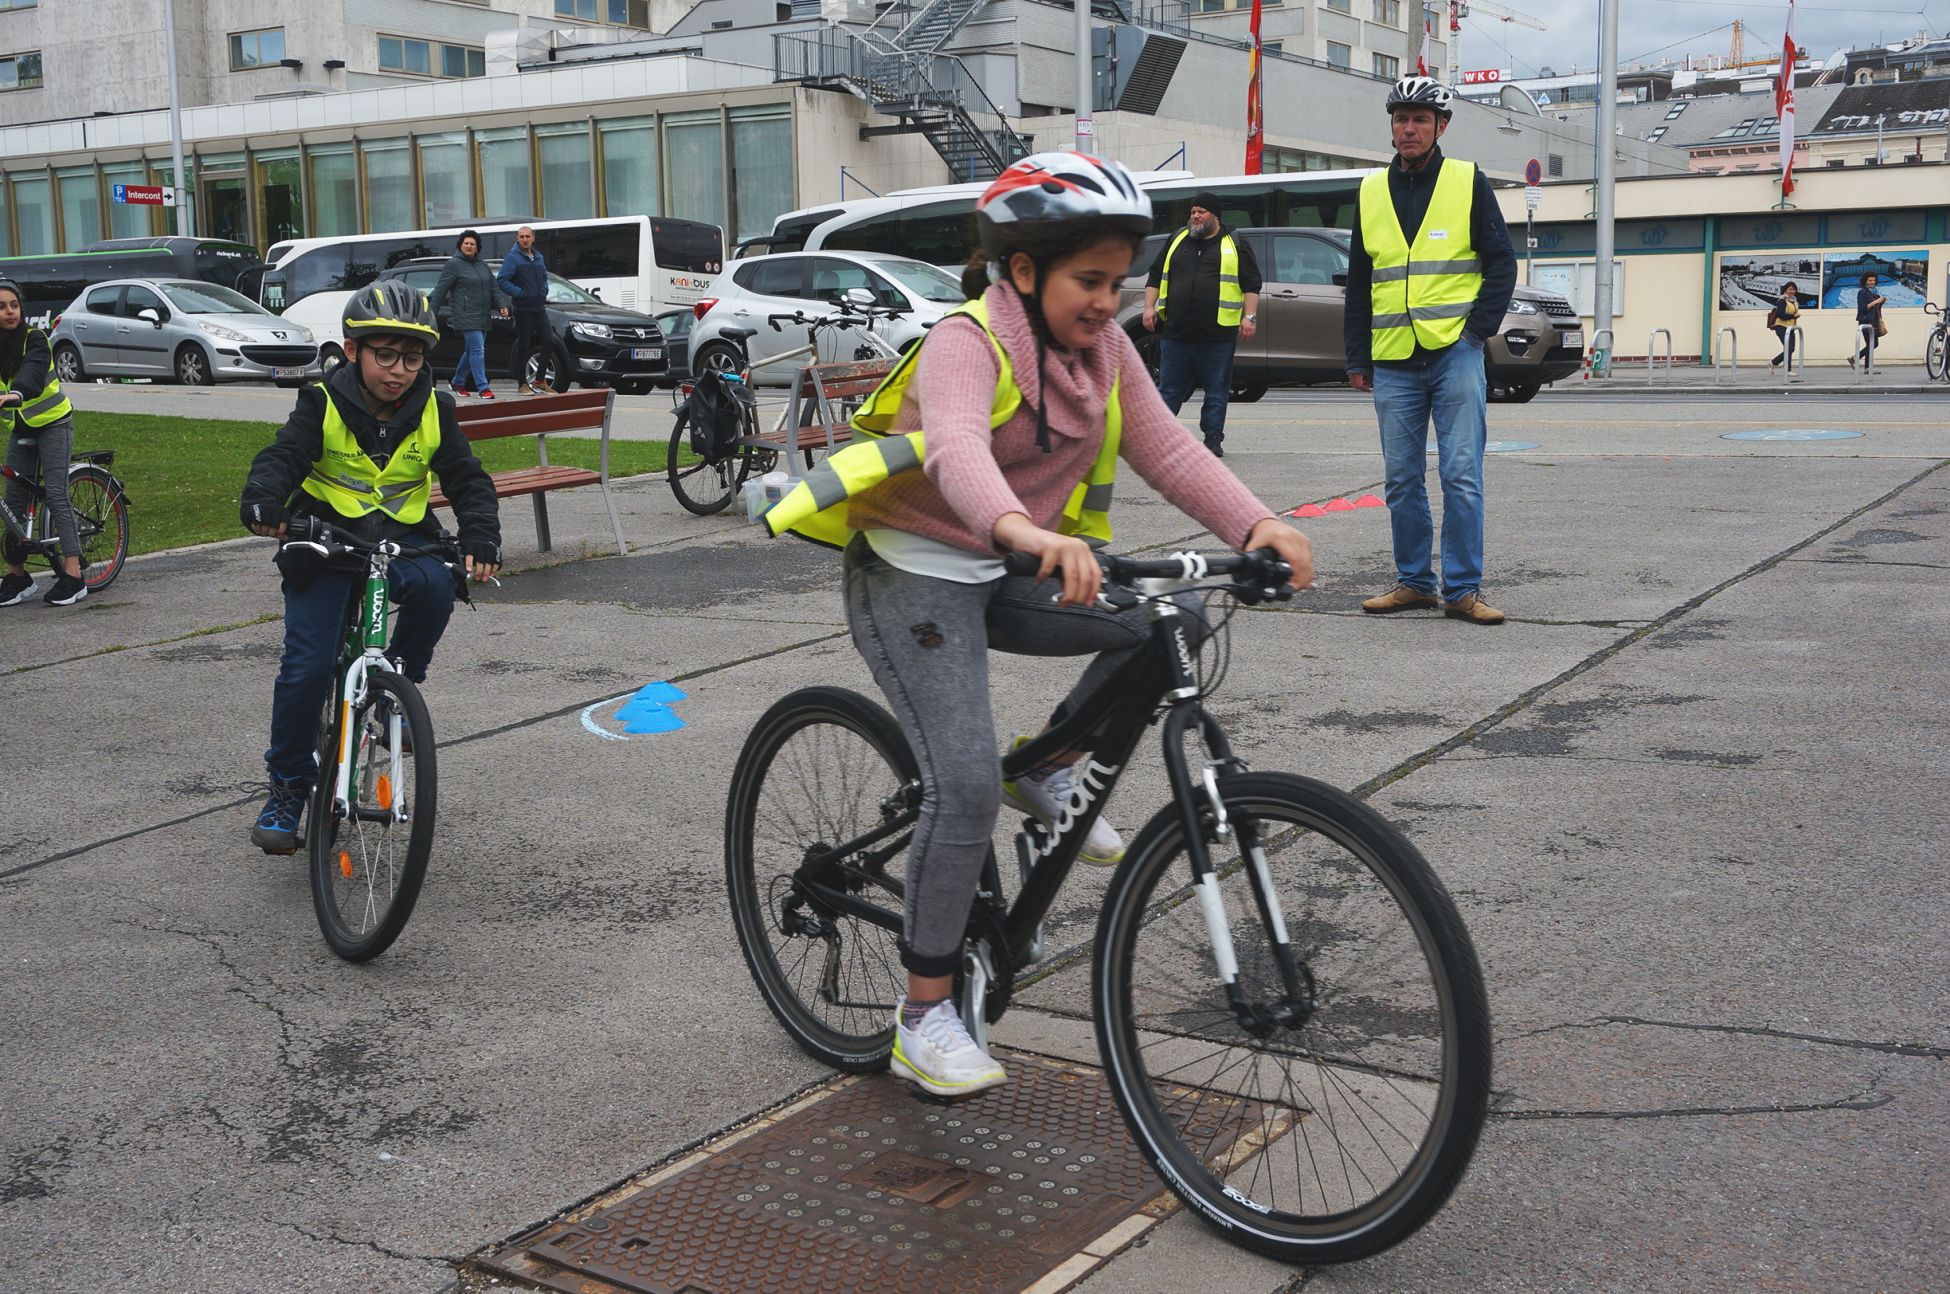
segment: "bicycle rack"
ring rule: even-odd
[[[1866,353],[1861,363],[1853,366],[1855,373],[1855,383],[1859,384],[1865,376],[1873,376],[1875,372],[1875,358],[1878,340],[1874,324],[1858,324],[1857,329],[1858,336],[1865,342]]]
[[[1610,376],[1611,352],[1615,342],[1612,328],[1597,329],[1593,334],[1591,346],[1588,354],[1589,364],[1588,375],[1602,378]]]
[[[1806,350],[1802,327],[1798,324],[1789,324],[1783,332],[1783,342],[1786,347],[1787,356],[1783,364],[1783,382],[1801,379],[1804,374]]]
[[[1716,382],[1722,380],[1722,367],[1720,363],[1720,344],[1722,337],[1730,340],[1730,363],[1723,372],[1731,373],[1737,381],[1738,355],[1738,332],[1732,325],[1721,326],[1714,337],[1713,362]]]
[[[1665,381],[1670,382],[1672,376],[1673,356],[1673,345],[1670,330],[1662,327],[1652,330],[1648,337],[1647,370],[1647,383],[1654,381],[1656,357],[1654,344],[1657,338],[1663,335],[1666,341],[1665,364]]]

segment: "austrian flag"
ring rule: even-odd
[[[1792,173],[1795,142],[1794,67],[1796,52],[1792,37],[1793,0],[1789,0],[1787,31],[1784,40],[1784,53],[1776,91],[1776,108],[1779,121],[1780,156],[1782,172],[1781,191],[1783,200],[1795,190]]]

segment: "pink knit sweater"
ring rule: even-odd
[[[1043,373],[1048,382],[1049,454],[1036,448],[1037,348],[1031,325],[1013,288],[995,284],[985,294],[990,323],[1009,356],[1023,400],[1014,417],[992,433],[987,424],[999,368],[991,344],[972,320],[952,318],[931,329],[893,430],[901,433],[926,427],[925,459],[922,471],[902,473],[852,500],[848,518],[855,529],[895,528],[984,555],[994,555],[993,528],[1000,516],[1020,511],[1039,527],[1055,529],[1071,490],[1085,477],[1101,446],[1109,392],[1120,369],[1123,422],[1120,457],[1162,495],[1234,548],[1243,544],[1255,523],[1274,515],[1167,410],[1127,335],[1113,326],[1082,352],[1046,347]]]

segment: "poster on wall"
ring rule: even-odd
[[[1828,253],[1825,257],[1825,286],[1822,302],[1825,307],[1854,309],[1858,291],[1866,274],[1873,273],[1878,276],[1877,293],[1885,298],[1889,308],[1918,308],[1926,302],[1928,283],[1928,252],[1923,250]]]
[[[1718,305],[1721,310],[1769,310],[1777,305],[1787,284],[1795,284],[1801,307],[1805,310],[1832,303],[1822,300],[1822,263],[1818,252],[1787,253],[1731,253],[1723,256],[1719,265]]]
[[[1569,301],[1580,316],[1593,317],[1595,313],[1596,285],[1596,261],[1562,262],[1539,262],[1532,267],[1530,285],[1538,289],[1555,293]],[[1625,313],[1626,262],[1615,259],[1613,277],[1613,317]]]

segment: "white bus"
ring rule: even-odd
[[[582,220],[458,225],[440,229],[292,240],[272,246],[257,295],[262,305],[311,329],[327,353],[340,349],[340,316],[351,293],[376,279],[382,270],[417,258],[450,256],[464,227],[474,229],[482,238],[481,256],[497,270],[521,227],[532,227],[549,270],[600,296],[607,304],[648,314],[694,305],[723,266],[723,236],[720,226],[675,218],[624,216]]]
[[[888,252],[923,260],[946,268],[959,269],[979,242],[973,207],[986,182],[901,191],[881,197],[801,209],[778,217],[766,245],[766,251],[833,250]],[[1273,226],[1351,228],[1356,217],[1359,187],[1366,170],[1340,170],[1200,178],[1185,172],[1136,173],[1135,178],[1152,198],[1157,232],[1184,226],[1194,194],[1209,190],[1222,199],[1224,223],[1236,227]]]

